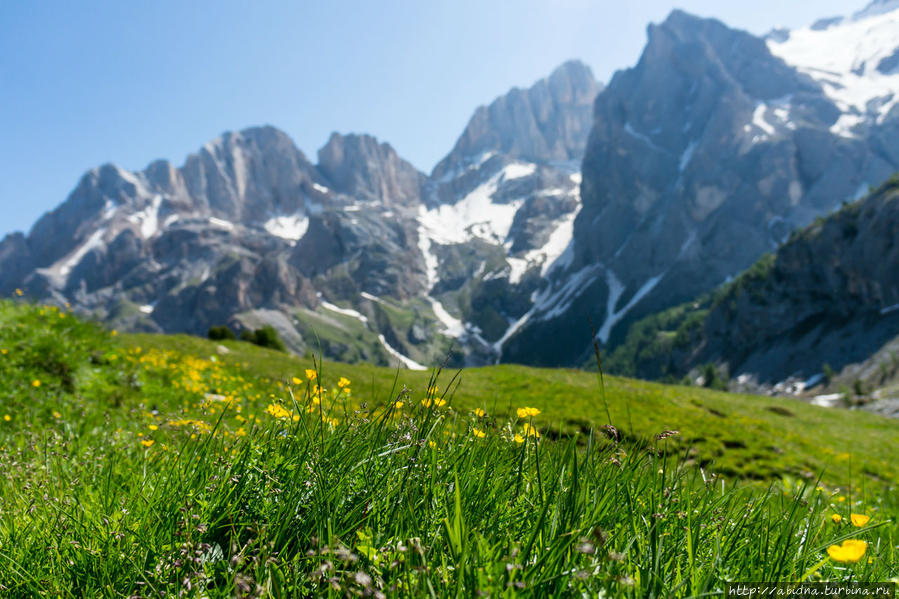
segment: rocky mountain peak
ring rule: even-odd
[[[228,132],[203,146],[200,151],[188,157],[182,171],[187,192],[197,210],[211,212],[218,217],[241,222],[256,222],[280,214],[292,214],[302,210],[304,205],[303,189],[319,178],[314,167],[296,146],[288,135],[271,126],[248,128],[236,133]]]
[[[689,76],[707,75],[717,79],[725,79],[735,82],[750,97],[761,100],[779,98],[797,91],[814,91],[818,88],[809,80],[799,80],[794,69],[772,55],[763,39],[741,30],[731,28],[715,19],[698,17],[681,10],[673,10],[661,24],[649,24],[648,29],[648,42],[636,70],[645,69],[663,69],[672,67]]]
[[[382,203],[387,206],[413,206],[418,204],[425,178],[414,166],[401,158],[389,144],[380,142],[370,135],[342,135],[335,132],[331,136],[327,144],[318,151],[318,169],[329,181],[329,185],[337,191],[365,200]]]
[[[592,120],[592,102],[603,86],[594,79],[589,67],[578,61],[569,61],[554,70],[550,76],[539,81],[527,89],[515,88],[489,105],[478,107],[452,151],[433,169],[432,177],[440,179],[490,153],[501,153],[513,158],[539,163],[579,161],[583,154]]]

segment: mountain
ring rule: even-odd
[[[568,244],[573,216],[579,207],[577,167],[589,132],[591,104],[600,87],[586,66],[570,61],[527,90],[516,89],[476,112],[459,143],[429,178],[397,155],[393,147],[370,136],[333,134],[312,163],[282,131],[266,126],[225,134],[205,145],[178,167],[161,160],[136,173],[108,164],[87,172],[62,205],[42,217],[28,234],[13,233],[0,242],[0,294],[22,288],[32,299],[61,304],[125,330],[203,333],[212,325],[227,324],[236,329],[274,325],[293,352],[321,351],[330,358],[400,364],[413,369],[440,362],[455,342],[454,364],[496,361],[495,341],[508,325],[498,313],[525,305],[534,279]]]
[[[636,67],[617,72],[594,104],[594,123],[583,160],[582,207],[575,221],[571,248],[537,293],[537,301],[502,348],[504,360],[548,365],[581,364],[591,352],[588,318],[595,322],[597,339],[608,348],[617,347],[634,321],[707,292],[746,269],[766,251],[772,251],[795,229],[883,181],[899,168],[899,141],[892,86],[899,80],[886,57],[899,54],[899,13],[893,3],[877,3],[854,17],[762,38],[676,10],[661,24],[648,26],[648,42]],[[838,72],[822,57],[831,57],[850,70]],[[844,52],[831,49],[838,39]]]
[[[684,304],[638,322],[608,362],[611,368],[654,378],[673,376],[678,378],[710,362],[743,385],[752,381],[770,386],[785,380],[820,382],[828,369],[838,373],[846,367],[865,361],[899,336],[899,176],[895,176],[864,199],[850,203],[792,235],[776,252],[767,255],[735,280],[695,302]]]
[[[450,351],[450,365],[516,362],[540,365],[581,365],[592,352],[591,328],[607,353],[626,341],[629,328],[639,320],[709,293],[785,242],[790,233],[886,180],[899,166],[899,3],[877,1],[850,17],[825,19],[795,31],[775,30],[763,38],[679,11],[648,27],[648,41],[636,66],[617,72],[604,88],[581,62],[567,62],[527,89],[515,89],[476,110],[452,149],[428,175],[418,171],[387,144],[366,135],[332,135],[312,163],[281,131],[268,126],[221,135],[177,167],[161,160],[136,173],[107,164],[86,174],[63,204],[40,219],[28,234],[14,233],[0,242],[0,294],[22,287],[34,299],[63,304],[123,329],[203,334],[212,325],[227,324],[238,330],[272,324],[294,352],[319,351],[330,358],[422,367],[441,363]]]
[[[455,147],[435,168],[427,185],[425,203],[419,214],[419,245],[428,268],[428,299],[449,334],[460,344],[470,365],[500,360],[504,341],[518,319],[532,308],[537,287],[570,243],[574,218],[580,208],[579,166],[591,124],[591,105],[602,88],[584,64],[570,61],[527,90],[515,89],[475,112]]]

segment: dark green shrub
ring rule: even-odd
[[[211,340],[235,340],[236,337],[233,331],[228,327],[224,325],[218,325],[210,328],[206,336]]]
[[[288,351],[287,350],[286,346],[279,336],[276,330],[271,325],[266,325],[255,331],[255,344],[260,346],[269,348],[284,352]]]
[[[266,325],[254,331],[247,329],[240,332],[240,340],[249,342],[259,346],[268,348],[284,352],[288,351],[286,346],[279,336],[276,330],[271,325]]]

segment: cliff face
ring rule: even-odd
[[[274,325],[294,351],[321,350],[330,357],[414,366],[442,362],[452,340],[457,348],[453,364],[493,362],[498,356],[497,342],[516,317],[529,308],[529,294],[545,269],[569,244],[572,220],[579,206],[577,167],[589,129],[590,107],[598,87],[587,68],[572,61],[526,90],[514,90],[477,113],[438,176],[428,177],[372,136],[333,134],[312,164],[285,133],[268,126],[225,134],[203,146],[180,167],[161,160],[136,173],[107,164],[86,173],[65,202],[39,220],[28,235],[12,234],[0,242],[0,293],[22,288],[34,299],[64,304],[123,329],[203,334],[211,325],[228,324],[237,328]]]
[[[589,319],[596,323],[597,339],[609,349],[621,343],[629,326],[642,317],[708,292],[747,268],[764,253],[773,250],[795,228],[855,197],[870,184],[878,184],[899,168],[897,138],[885,133],[896,126],[890,90],[884,87],[880,114],[862,113],[842,100],[849,88],[838,88],[819,71],[804,64],[805,51],[794,47],[791,40],[814,46],[821,31],[782,32],[778,43],[675,10],[662,24],[649,26],[648,43],[636,67],[618,72],[595,102],[594,123],[583,162],[581,194],[583,206],[575,222],[570,259],[553,272],[539,307],[506,343],[503,359],[550,365],[579,363],[590,353]],[[882,79],[873,69],[841,80],[859,93]],[[883,25],[899,47],[899,18]],[[822,40],[817,52],[825,54],[829,38]]]
[[[615,367],[634,363],[633,373],[653,377],[669,375],[680,376],[703,364],[714,363],[726,369],[732,378],[744,375],[763,383],[775,383],[792,376],[804,380],[822,372],[824,363],[837,371],[850,364],[863,361],[899,334],[899,179],[893,179],[867,198],[848,205],[793,235],[782,247],[712,295],[637,324],[628,340],[610,360]]]

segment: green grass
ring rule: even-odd
[[[312,363],[236,341],[218,344],[186,336],[112,335],[60,311],[2,301],[0,307],[0,495],[0,595],[13,597],[248,596],[567,596],[682,597],[720,594],[727,580],[886,580],[899,575],[895,454],[898,423],[861,413],[829,411],[793,402],[667,386],[609,377],[605,382],[610,414],[623,440],[596,432],[606,421],[595,373],[504,366],[441,374],[401,372],[366,365],[318,364],[312,377]],[[867,540],[867,554],[854,565],[828,559],[826,548],[850,537]],[[845,523],[850,511],[872,516],[864,528]],[[538,407],[540,414],[519,419],[517,408]],[[681,434],[659,441],[654,434],[677,428]]]

